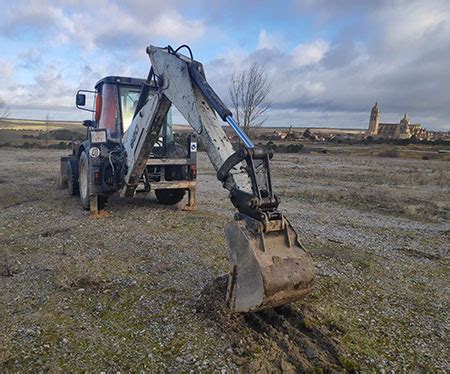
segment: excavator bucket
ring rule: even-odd
[[[297,234],[284,216],[279,224],[263,231],[263,224],[251,219],[244,219],[228,223],[225,228],[225,235],[230,251],[231,270],[229,275],[227,295],[227,302],[232,312],[249,312],[269,308],[299,300],[312,291],[315,279],[314,268],[312,259],[298,240]]]

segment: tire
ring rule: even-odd
[[[69,194],[72,196],[78,196],[79,194],[78,170],[76,169],[75,162],[70,162],[69,160],[68,167],[68,179],[67,181]]]
[[[185,190],[183,189],[155,189],[155,194],[159,203],[166,205],[174,205],[181,201],[183,198],[185,194]]]
[[[86,210],[90,210],[90,190],[89,186],[90,182],[89,162],[88,157],[85,151],[83,151],[80,158],[79,167],[79,193],[82,206]]]

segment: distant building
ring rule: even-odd
[[[402,139],[414,138],[421,139],[428,139],[428,131],[419,124],[412,124],[406,113],[399,123],[379,123],[380,111],[376,102],[371,111],[368,130],[366,132],[366,136],[370,136],[383,138]]]

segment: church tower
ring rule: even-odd
[[[401,138],[407,138],[409,137],[410,127],[410,120],[406,112],[404,116],[400,121],[400,127],[399,125],[400,130],[400,134],[399,134]]]
[[[373,136],[378,134],[379,124],[379,116],[380,112],[377,103],[377,101],[371,111],[369,123],[369,127],[366,133],[367,136]]]

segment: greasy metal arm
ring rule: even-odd
[[[151,46],[147,48],[159,90],[160,95],[167,97],[199,135],[218,176],[225,188],[229,190],[232,203],[241,213],[262,221],[273,219],[280,219],[280,214],[275,214],[278,206],[278,199],[272,194],[269,166],[269,160],[272,156],[272,152],[267,149],[255,147],[252,142],[234,121],[230,111],[207,82],[203,70],[202,64],[192,59],[175,52],[170,48],[160,48]],[[235,152],[230,141],[223,130],[222,121],[228,122],[244,144],[243,148]]]
[[[149,154],[157,140],[162,124],[171,104],[175,106],[199,136],[217,173],[217,177],[230,192],[230,199],[239,212],[235,220],[225,226],[225,235],[230,251],[231,268],[227,293],[227,303],[234,312],[254,311],[297,300],[311,291],[314,283],[314,270],[311,258],[298,240],[296,233],[288,221],[278,210],[279,201],[273,193],[269,164],[272,154],[270,150],[255,146],[234,121],[229,110],[206,81],[202,65],[198,62],[175,51],[170,47],[162,48],[151,46],[146,49],[153,67],[142,91],[133,121],[122,140],[126,153],[126,165],[121,195],[133,195]],[[229,123],[245,146],[235,152],[222,127],[223,121]]]
[[[195,65],[198,72],[202,67],[199,63],[179,54],[174,53],[171,48],[164,48],[148,47],[147,49],[152,65],[150,73],[142,89],[133,121],[122,139],[126,154],[126,165],[123,180],[122,196],[133,196],[142,174],[149,154],[156,142],[166,114],[172,104],[180,111],[187,121],[200,136],[214,167],[217,171],[222,165],[234,152],[232,145],[223,130],[220,119],[199,87],[192,79],[189,70]],[[223,181],[226,189],[236,189],[252,194],[251,181],[241,163],[230,168],[227,177]]]

